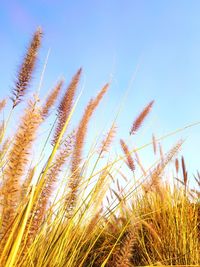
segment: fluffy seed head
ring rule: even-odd
[[[82,70],[82,68],[80,68],[74,76],[65,93],[62,99],[58,108],[58,114],[57,112],[58,120],[57,125],[55,131],[54,137],[52,143],[54,145],[58,139],[60,133],[69,115],[73,105],[73,102],[77,88],[81,76]]]
[[[8,158],[8,162],[5,168],[4,173],[5,178],[3,185],[3,203],[2,226],[2,230],[5,230],[13,219],[15,215],[17,207],[19,203],[21,194],[21,185],[20,187],[22,177],[25,173],[26,167],[29,161],[29,157],[30,149],[32,148],[33,142],[35,138],[36,132],[41,122],[41,115],[40,110],[36,107],[35,102],[30,102],[28,107],[25,112],[13,141],[13,145],[10,151]]]
[[[13,108],[19,104],[22,100],[22,99],[26,92],[30,84],[32,78],[32,74],[34,70],[36,63],[39,48],[41,44],[42,31],[39,27],[36,32],[34,34],[30,44],[27,50],[27,52],[21,65],[19,68],[18,73],[13,90],[12,91],[13,96],[11,98],[13,102]]]
[[[131,129],[129,133],[131,134],[129,135],[132,135],[136,133],[141,126],[144,120],[147,116],[151,110],[154,103],[154,101],[151,101],[143,110],[138,116],[135,121],[134,121]]]
[[[78,187],[79,187],[81,176],[79,172],[79,167],[82,161],[82,153],[85,139],[87,131],[89,121],[95,110],[99,104],[107,90],[108,90],[109,84],[106,84],[99,93],[96,97],[95,99],[91,99],[87,107],[79,124],[76,134],[74,147],[72,155],[72,162],[71,169],[72,175],[69,181],[68,188],[69,186],[70,191],[66,197],[66,204],[68,212],[69,213],[71,213],[76,203]]]
[[[129,150],[127,145],[123,139],[120,140],[121,147],[126,157],[126,162],[131,171],[134,171],[135,170],[135,166],[134,161]]]
[[[45,103],[44,104],[42,108],[42,116],[44,119],[48,117],[50,110],[55,103],[61,90],[62,86],[63,86],[64,80],[60,80],[53,89],[47,98]]]

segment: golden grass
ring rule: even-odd
[[[153,106],[154,102],[155,101],[151,101],[141,112],[137,117],[133,123],[133,124],[130,130],[130,135],[132,135],[136,133],[142,125],[145,119],[150,112]]]
[[[42,108],[42,115],[45,120],[46,116],[47,118],[52,107],[55,103],[58,97],[63,85],[64,81],[62,80],[60,80],[53,89],[47,98]]]
[[[189,176],[186,163],[183,157],[179,159],[178,154],[184,141],[179,141],[165,154],[159,141],[173,134],[160,138],[152,137],[152,142],[139,148],[133,147],[123,138],[118,140],[124,154],[114,158],[112,152],[112,144],[117,130],[114,122],[104,139],[93,148],[86,158],[84,151],[84,146],[87,141],[87,134],[92,116],[109,88],[109,84],[105,85],[94,99],[90,100],[75,130],[70,132],[68,127],[80,97],[75,100],[81,76],[82,68],[77,71],[63,95],[57,109],[57,121],[46,138],[41,155],[35,145],[42,140],[37,134],[40,127],[44,127],[46,121],[61,93],[64,81],[59,80],[41,106],[38,97],[27,100],[26,96],[36,63],[41,40],[41,29],[38,29],[35,33],[19,70],[12,96],[12,105],[9,113],[9,103],[4,100],[0,101],[0,112],[7,106],[8,115],[3,114],[0,129],[0,175],[1,181],[0,196],[0,266],[13,267],[52,267],[56,266],[67,267],[119,267],[142,266],[200,266],[200,208],[199,197],[200,175],[198,171],[194,178],[198,186],[194,189],[189,187]],[[131,136],[136,134],[153,106],[152,100],[141,112],[133,123],[130,132]],[[143,166],[139,152],[152,144],[153,153],[157,158],[152,166]],[[10,120],[18,120],[15,108],[23,99],[26,103],[27,107],[22,113],[16,132],[10,131]],[[165,169],[168,165],[175,172],[175,177]],[[174,177],[174,185],[163,181],[167,176],[167,181]],[[37,156],[34,158],[33,148]],[[49,149],[45,149],[49,143]]]
[[[79,83],[80,77],[82,71],[81,67],[74,76],[65,93],[59,105],[57,114],[58,118],[57,127],[56,126],[53,142],[54,145],[58,139],[60,133],[65,123],[65,122],[69,115],[73,105],[73,102],[75,95],[78,83]]]
[[[129,150],[127,145],[123,139],[121,139],[120,142],[122,149],[126,157],[126,161],[127,165],[130,169],[132,171],[136,170],[135,169],[135,166],[134,161]]]

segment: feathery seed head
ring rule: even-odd
[[[58,139],[60,133],[68,117],[73,106],[73,102],[77,88],[78,84],[79,83],[82,71],[82,68],[80,68],[74,76],[65,93],[62,99],[58,108],[58,114],[57,112],[58,120],[57,125],[55,131],[54,137],[52,143],[52,145],[54,145]]]
[[[134,171],[135,170],[135,166],[134,161],[129,150],[127,145],[123,139],[120,139],[120,141],[121,147],[126,157],[126,162],[131,171]]]
[[[39,47],[40,49],[41,42],[42,32],[41,28],[38,28],[36,32],[34,34],[31,42],[29,48],[28,46],[27,52],[21,65],[18,71],[18,75],[16,79],[14,87],[12,91],[13,95],[11,98],[13,102],[13,108],[19,104],[22,100],[23,96],[24,96],[30,84],[32,78],[32,74],[34,70],[36,63]]]
[[[66,205],[68,213],[68,216],[71,216],[71,213],[76,204],[78,188],[80,183],[81,176],[79,170],[80,165],[82,160],[82,153],[88,125],[90,119],[97,106],[98,106],[104,95],[107,91],[110,84],[106,84],[95,98],[90,100],[81,120],[79,124],[78,129],[76,133],[74,147],[72,155],[72,159],[71,168],[72,175],[70,179],[68,184],[70,191],[67,195],[66,198]]]
[[[51,107],[53,106],[56,101],[61,90],[64,82],[64,80],[60,80],[53,89],[47,98],[45,103],[44,104],[42,108],[42,116],[44,119],[48,117]]]
[[[135,121],[134,121],[131,129],[129,133],[131,134],[129,135],[132,135],[136,133],[141,126],[144,120],[147,116],[151,110],[154,103],[154,101],[151,101],[143,110],[138,116]]]
[[[106,136],[101,145],[99,153],[100,155],[104,152],[107,152],[108,151],[111,144],[113,140],[116,133],[116,130],[117,128],[115,124],[113,124]]]
[[[6,164],[4,172],[5,178],[3,184],[3,203],[2,226],[2,232],[8,227],[10,221],[12,221],[14,217],[16,212],[16,208],[19,204],[21,192],[21,188],[20,186],[22,177],[25,172],[26,167],[29,160],[28,156],[32,147],[35,138],[36,132],[42,120],[41,118],[41,114],[40,110],[36,107],[35,102],[29,102],[28,108],[26,110],[13,141],[13,145],[9,153],[7,165]]]
[[[53,89],[47,98],[45,103],[44,104],[42,108],[42,116],[43,118],[47,118],[49,115],[50,110],[51,108],[55,103],[62,88],[64,81],[65,80],[60,80]]]

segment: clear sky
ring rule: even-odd
[[[141,141],[140,136],[135,138],[141,143],[150,140],[152,132],[159,136],[200,120],[200,5],[200,1],[176,0],[94,0],[75,1],[61,0],[55,1],[51,0],[17,1],[10,0],[0,2],[0,27],[1,31],[0,38],[1,47],[0,52],[0,70],[1,76],[0,97],[8,95],[10,90],[15,72],[32,33],[39,24],[45,32],[37,73],[40,74],[49,48],[51,49],[41,94],[44,95],[55,82],[60,75],[65,75],[67,82],[79,67],[83,65],[84,73],[82,83],[85,87],[81,110],[90,97],[95,95],[102,85],[112,77],[113,81],[109,92],[96,115],[96,122],[114,118],[113,113],[125,93],[126,89],[130,84],[130,91],[123,110],[118,121],[119,126],[122,136],[126,138],[130,126],[135,117],[144,106],[153,99],[155,99],[155,106],[151,115],[141,133]],[[180,138],[187,138],[183,151],[192,174],[199,166],[200,125],[189,130],[185,131],[166,141],[166,148]],[[133,84],[132,82],[136,68],[137,72]],[[37,77],[33,85],[39,82]]]

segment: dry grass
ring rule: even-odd
[[[189,175],[184,157],[177,157],[183,143],[181,140],[165,154],[154,134],[152,138],[153,153],[156,158],[154,166],[143,166],[139,153],[142,148],[131,147],[130,143],[123,138],[118,140],[124,154],[112,157],[112,143],[117,130],[114,122],[104,139],[91,150],[86,158],[84,151],[84,144],[92,141],[86,139],[90,121],[95,111],[109,88],[108,83],[103,87],[96,97],[90,100],[75,130],[70,132],[68,126],[73,116],[77,101],[75,99],[81,77],[82,69],[77,71],[63,95],[57,109],[57,120],[55,125],[47,135],[41,154],[38,148],[38,143],[43,141],[37,134],[40,127],[44,127],[46,120],[59,99],[64,80],[58,81],[42,105],[34,98],[27,100],[26,96],[36,63],[41,40],[41,29],[38,29],[34,35],[20,68],[12,94],[12,105],[9,113],[9,103],[4,100],[0,101],[0,112],[6,107],[0,127],[0,153],[1,203],[0,216],[1,220],[0,233],[0,266],[13,267],[51,267],[55,266],[68,267],[90,267],[171,266],[200,266],[200,210],[199,197],[200,175],[198,171],[194,178],[197,185],[195,189],[189,187]],[[142,111],[137,117],[130,130],[131,135],[136,134],[153,106],[153,100]],[[20,104],[23,98],[27,106],[22,113],[16,132],[10,131],[10,121],[18,119],[18,112],[14,113],[16,105]],[[166,177],[168,181],[174,177],[174,185],[164,181]],[[176,175],[166,171],[168,165]]]
[[[21,65],[19,68],[18,73],[13,90],[13,96],[11,97],[13,104],[13,108],[18,105],[21,101],[23,96],[25,95],[28,88],[30,84],[32,78],[32,74],[34,70],[36,63],[39,47],[40,49],[42,33],[41,28],[38,28],[36,32],[34,34],[29,46],[27,50],[27,52]]]
[[[154,102],[155,101],[151,101],[141,112],[137,117],[133,123],[133,124],[130,130],[130,135],[134,135],[139,129],[142,125],[145,119],[150,112],[153,106]]]

